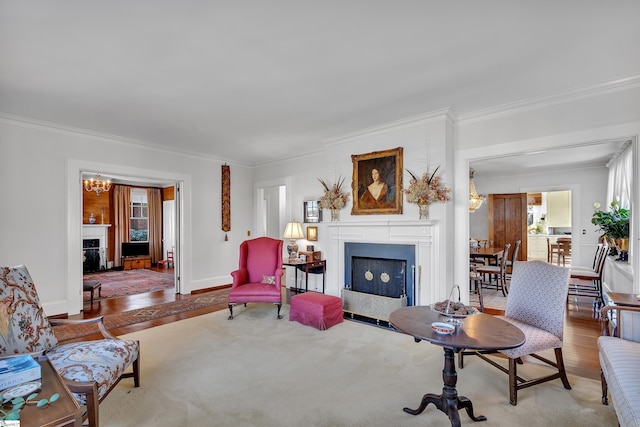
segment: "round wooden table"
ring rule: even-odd
[[[413,336],[416,342],[423,340],[442,346],[444,350],[443,388],[441,394],[428,393],[423,396],[420,406],[416,409],[402,408],[405,412],[415,415],[422,413],[429,403],[433,403],[437,408],[448,415],[452,426],[460,427],[459,409],[464,408],[471,419],[475,421],[485,421],[487,417],[474,415],[472,402],[464,396],[458,396],[456,388],[457,376],[454,357],[455,353],[465,349],[490,351],[518,347],[525,343],[525,337],[522,331],[513,325],[501,319],[482,313],[470,316],[464,319],[462,325],[457,325],[454,333],[448,335],[436,333],[431,326],[434,321],[445,322],[449,319],[434,311],[429,306],[414,306],[397,309],[390,314],[389,321],[394,328],[403,333]]]

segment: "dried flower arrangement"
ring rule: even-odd
[[[342,186],[346,178],[340,177],[337,182],[331,186],[327,184],[324,180],[318,178],[324,189],[324,194],[319,200],[319,206],[323,209],[342,209],[346,204],[349,199],[349,192],[342,192]]]
[[[451,200],[450,195],[451,189],[444,186],[441,181],[441,176],[435,176],[440,166],[439,165],[432,174],[424,173],[419,180],[411,171],[407,170],[407,171],[412,177],[408,188],[402,190],[407,196],[407,202],[422,205],[427,205],[433,202],[445,202]]]

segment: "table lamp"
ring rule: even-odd
[[[305,238],[304,237],[301,224],[298,222],[291,222],[287,224],[283,237],[286,239],[290,239],[289,243],[287,246],[289,256],[289,260],[297,258],[298,248],[297,243],[295,239]]]

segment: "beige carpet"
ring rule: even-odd
[[[126,336],[141,340],[142,386],[134,389],[131,380],[123,380],[100,406],[101,426],[279,426],[329,427],[342,426],[450,426],[447,416],[431,405],[421,415],[413,416],[401,411],[406,406],[416,408],[425,392],[440,393],[442,388],[443,348],[425,342],[415,343],[412,337],[348,320],[323,332],[288,320],[288,306],[283,307],[284,319],[275,320],[275,307],[269,304],[250,304],[247,308],[237,307],[234,320],[227,321],[228,311],[221,311],[133,333]],[[508,403],[507,375],[477,358],[467,357],[464,369],[458,371],[458,391],[473,401],[476,415],[484,415],[489,419],[481,423],[474,423],[463,410],[461,414],[462,426],[615,426],[617,421],[612,407],[600,404],[600,383],[571,375],[572,390],[565,390],[558,380],[521,391],[516,408]],[[522,375],[542,370],[540,366],[526,364],[518,370]]]

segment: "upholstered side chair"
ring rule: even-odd
[[[106,330],[101,317],[83,320],[49,319],[45,316],[31,276],[25,266],[0,267],[0,357],[27,353],[39,357],[47,357],[59,374],[80,405],[85,408],[82,421],[88,421],[89,426],[95,427],[99,425],[99,404],[122,378],[133,377],[135,388],[140,385],[139,352],[139,342],[135,340],[123,340],[116,337]],[[52,324],[85,324],[95,322],[105,339],[88,341],[75,341],[64,344],[57,339]]]
[[[459,353],[459,365],[463,368],[463,355],[470,354],[476,355],[509,375],[509,392],[511,405],[517,405],[517,392],[522,389],[560,378],[565,389],[571,389],[564,366],[562,353],[563,341],[563,327],[570,270],[566,268],[553,265],[544,261],[516,261],[514,264],[509,293],[504,316],[497,316],[521,329],[525,335],[526,341],[522,346],[512,349],[497,351],[508,358],[508,369],[485,355],[493,352],[463,351]],[[518,375],[517,364],[522,363],[525,356],[531,356],[553,367],[555,371],[538,378],[526,380]],[[546,350],[553,350],[555,354],[555,362],[537,354]]]
[[[245,241],[240,245],[239,268],[231,273],[233,280],[231,289],[229,293],[228,305],[230,312],[229,320],[233,319],[233,306],[240,303],[245,305],[250,302],[268,302],[277,305],[277,318],[281,320],[282,293],[281,289],[283,241],[266,237],[262,237]]]

